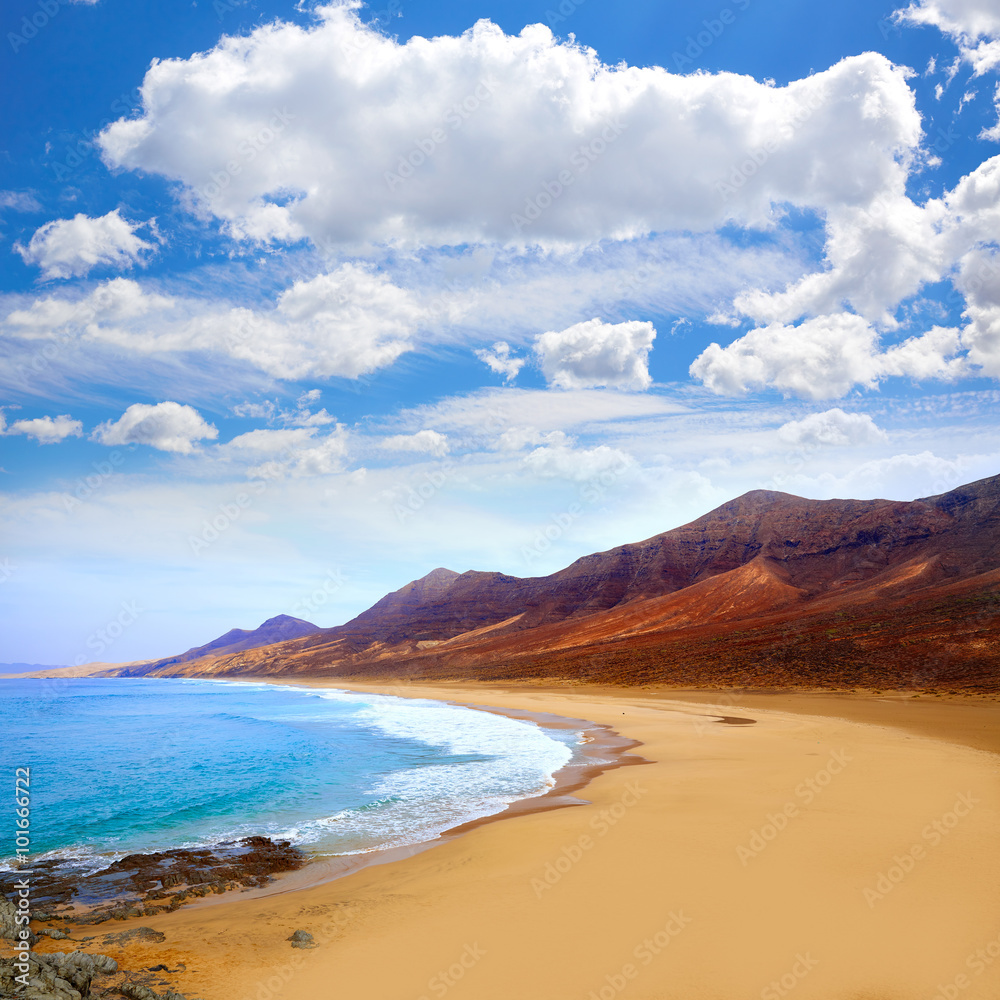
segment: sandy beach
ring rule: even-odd
[[[330,881],[253,899],[238,894],[128,924],[151,926],[167,936],[163,944],[108,951],[129,966],[185,963],[187,971],[171,978],[177,990],[209,1000],[312,1000],[327,997],[405,1000],[450,996],[489,1000],[614,1000],[729,1000],[794,996],[799,1000],[993,1000],[1000,994],[1000,706],[996,702],[792,694],[716,696],[708,693],[411,685],[387,687],[329,684],[592,720],[642,744],[634,751],[650,763],[604,771],[575,794],[582,804],[489,821],[431,848]],[[316,948],[295,951],[286,939],[298,928],[314,935]],[[720,724],[717,714],[753,720],[753,724]]]

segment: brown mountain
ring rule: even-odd
[[[152,673],[155,669],[202,659],[208,656],[228,655],[297,638],[320,631],[319,627],[304,620],[281,614],[269,619],[253,630],[233,629],[214,640],[171,657],[143,663],[141,668],[133,668],[126,672],[131,676]]]
[[[548,577],[518,578],[498,573],[437,570],[389,595],[345,625],[245,652],[219,648],[142,668],[152,673],[279,674],[373,677],[569,678],[628,683],[997,688],[1000,675],[1000,476],[940,495],[912,501],[809,500],[777,492],[753,491],[688,524],[643,541],[587,556]]]

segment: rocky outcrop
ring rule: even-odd
[[[31,953],[26,974],[18,961],[9,959],[0,960],[0,996],[30,1000],[76,1000],[105,994],[91,993],[95,978],[112,975],[119,970],[116,960],[103,955],[92,955],[77,951],[68,954],[56,953],[42,955]]]
[[[17,921],[18,909],[14,902],[5,895],[0,897],[0,939],[12,943],[19,943],[23,940],[21,936],[23,923]],[[29,930],[29,935],[26,940],[29,946],[33,946],[37,939],[34,933]],[[12,886],[6,891],[12,891]],[[17,875],[14,871],[11,875]]]
[[[137,973],[120,970],[114,958],[77,951],[70,953],[30,954],[25,973],[17,959],[0,959],[0,997],[16,1000],[156,1000],[189,1000],[184,995],[169,988],[158,992],[150,984],[161,986],[166,984],[149,973]]]
[[[287,841],[275,842],[263,837],[252,837],[203,849],[182,849],[127,856],[98,871],[83,875],[75,867],[57,859],[35,862],[32,868],[32,898],[35,906],[44,906],[44,912],[34,912],[35,919],[59,919],[70,927],[152,916],[158,913],[177,909],[186,902],[208,895],[269,884],[275,874],[299,868],[305,863],[306,855]],[[17,873],[0,873],[0,892],[11,893]],[[0,930],[13,920],[12,905],[8,901],[11,912],[0,909]],[[74,902],[78,897],[89,901],[86,910],[76,914]],[[140,928],[127,933],[134,936],[149,929]]]

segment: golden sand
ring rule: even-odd
[[[253,899],[235,894],[137,922],[164,932],[166,943],[115,954],[129,965],[185,962],[174,988],[206,1000],[420,1000],[446,996],[455,1000],[771,1000],[997,1000],[1000,993],[1000,705],[986,701],[970,704],[810,695],[715,696],[708,693],[509,688],[457,684],[392,687],[389,692],[594,720],[638,741],[647,765],[605,771],[575,794],[586,803],[488,822],[426,850],[331,881]],[[298,928],[313,933],[317,947],[295,951],[286,939]],[[720,725],[710,713],[755,719],[755,725]]]

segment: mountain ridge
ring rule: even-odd
[[[279,614],[268,619],[255,629],[249,630],[234,628],[217,638],[197,647],[193,647],[181,654],[147,662],[160,666],[189,662],[210,655],[232,654],[246,650],[302,637],[320,630],[318,626],[304,620],[283,614]]]
[[[935,496],[909,501],[812,500],[774,491],[752,490],[675,529],[583,557],[547,577],[517,577],[497,572],[436,569],[392,592],[347,623],[252,649],[202,648],[199,656],[137,668],[148,673],[170,672],[168,668],[221,675],[276,674],[339,676],[499,677],[604,676],[619,683],[667,682],[700,674],[707,682],[761,665],[761,680],[823,682],[820,670],[824,655],[837,664],[831,676],[892,680],[904,658],[936,659],[935,675],[960,685],[996,684],[997,594],[1000,590],[1000,479],[999,475]],[[969,629],[972,594],[983,598],[975,607],[977,628]],[[913,633],[894,635],[893,615]],[[915,648],[937,636],[936,650]],[[854,623],[840,638],[836,631],[847,621]],[[952,610],[940,620],[941,601]]]

